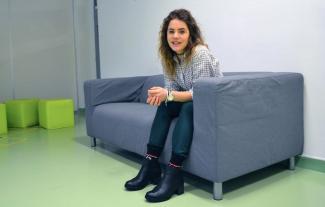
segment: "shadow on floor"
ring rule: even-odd
[[[281,174],[288,169],[288,161],[284,161],[270,166],[250,173],[230,180],[223,183],[223,193],[226,194],[232,192],[259,182],[259,185],[254,185],[254,188],[250,188],[250,192],[257,190],[261,187],[264,187],[270,184],[267,182],[262,182],[266,179],[271,177],[275,177],[276,181],[278,181],[286,178],[286,174]],[[99,152],[117,161],[135,168],[140,169],[141,162],[143,157],[139,155],[102,142],[98,142],[96,147],[91,147],[90,140],[89,136],[84,136],[80,137],[75,137],[76,142],[87,147],[92,150]],[[213,184],[212,182],[186,172],[184,173],[185,187],[185,191],[194,195],[208,199],[212,199],[213,189]],[[235,196],[241,196],[241,192],[237,192]],[[227,196],[228,201],[234,196]],[[197,191],[197,189],[204,191],[204,193]],[[166,166],[162,165],[163,169]],[[281,176],[276,176],[280,174]]]

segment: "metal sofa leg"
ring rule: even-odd
[[[93,137],[91,139],[91,147],[96,147],[97,143],[96,144],[96,139],[97,138]]]
[[[223,198],[222,183],[220,183],[214,182],[213,185],[213,198],[216,200],[222,200]]]
[[[289,160],[289,169],[291,170],[295,170],[295,157],[293,156],[294,157],[290,157]]]

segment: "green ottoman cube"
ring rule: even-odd
[[[43,99],[39,101],[39,118],[40,126],[47,129],[55,129],[67,127],[73,127],[74,125],[74,105],[72,100],[70,99]]]
[[[38,125],[38,99],[16,99],[14,100],[10,100],[5,102],[6,106],[7,119],[8,127],[12,127],[25,128],[31,126]]]
[[[0,102],[0,134],[6,134],[8,130],[7,127],[6,109],[6,105],[5,104],[1,104]]]

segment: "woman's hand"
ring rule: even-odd
[[[153,87],[148,90],[148,94],[147,103],[151,105],[158,106],[162,103],[161,102],[165,101],[167,97],[167,89],[160,87]]]

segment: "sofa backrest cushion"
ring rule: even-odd
[[[149,76],[146,81],[145,81],[140,94],[139,97],[139,102],[141,102],[146,103],[147,97],[148,89],[154,86],[157,86],[164,87],[164,78],[162,74],[158,75]]]
[[[157,75],[155,75],[149,76],[145,82],[144,83],[140,93],[138,99],[137,99],[139,102],[146,103],[148,89],[154,86],[159,86],[164,87],[164,76],[161,74]],[[267,73],[265,72],[223,72],[224,76],[244,75],[249,75],[260,74]]]
[[[271,73],[269,72],[223,72],[224,77],[225,76],[229,76],[242,75],[253,75],[260,74]]]

